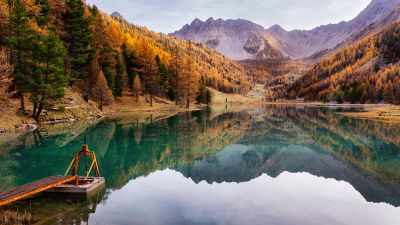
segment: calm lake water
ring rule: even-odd
[[[358,225],[400,225],[400,125],[353,119],[335,113],[335,109],[274,106],[261,106],[232,112],[218,113],[209,110],[179,115],[166,119],[141,125],[133,119],[103,121],[90,125],[78,123],[63,127],[50,127],[0,144],[0,191],[52,175],[64,173],[75,151],[79,150],[86,133],[90,149],[96,152],[102,176],[106,178],[106,188],[87,201],[72,199],[56,199],[40,195],[11,205],[5,208],[30,213],[42,224],[139,224],[143,225],[164,224],[178,225],[183,224],[224,224],[325,225],[353,224]]]

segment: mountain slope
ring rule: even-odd
[[[334,48],[343,42],[348,44],[353,42],[371,32],[376,31],[393,22],[400,19],[400,0],[373,0],[360,14],[353,19],[347,22],[343,22],[336,24],[331,24],[318,27],[308,31],[302,30],[296,30],[288,32],[278,31],[273,27],[267,30],[270,34],[280,41],[283,49],[286,46],[290,46],[293,52],[294,58],[302,58],[310,56],[320,51]]]
[[[196,18],[190,25],[185,25],[182,29],[169,35],[183,39],[205,44],[216,49],[219,52],[235,60],[276,58],[289,57],[295,59],[304,58],[324,50],[334,48],[339,45],[351,43],[366,35],[400,19],[400,0],[373,0],[360,14],[351,21],[321,26],[310,30],[299,30],[287,31],[278,25],[265,29],[261,26],[245,20],[225,20],[219,19],[215,20],[211,18],[204,22]]]
[[[156,55],[159,54],[163,61],[169,66],[173,64],[174,59],[182,60],[186,57],[192,57],[196,60],[194,71],[198,74],[205,77],[206,85],[226,93],[246,93],[249,88],[248,80],[241,65],[225,57],[217,52],[213,49],[206,46],[198,45],[171,37],[158,33],[150,31],[145,27],[140,27],[130,23],[123,18],[119,13],[114,13],[110,16],[103,13],[105,35],[114,49],[121,52],[121,45],[125,43],[136,55],[137,60],[142,64],[147,64],[146,59],[155,62]]]
[[[158,91],[160,84],[153,82],[157,77],[151,80],[152,84],[146,84],[145,78],[149,76],[158,76],[159,71],[154,71],[157,66],[156,56],[158,56],[167,69],[170,76],[174,73],[179,73],[182,83],[189,78],[194,93],[192,97],[195,98],[198,90],[197,86],[202,75],[205,79],[205,85],[227,93],[246,93],[249,88],[248,79],[241,65],[225,57],[209,47],[195,44],[191,42],[178,39],[154,32],[150,31],[145,27],[140,27],[127,22],[120,14],[116,12],[111,15],[99,11],[95,16],[92,12],[93,10],[89,5],[84,5],[85,16],[92,21],[91,27],[93,31],[93,41],[91,44],[96,52],[96,58],[100,62],[92,65],[95,75],[88,86],[93,87],[93,100],[97,100],[98,94],[96,83],[100,78],[106,76],[106,72],[104,68],[100,68],[100,64],[109,64],[107,69],[114,73],[116,65],[116,56],[118,55],[123,61],[125,70],[123,76],[123,83],[124,89],[128,89],[131,84],[128,84],[130,69],[126,63],[130,60],[136,60],[132,64],[137,65],[136,72],[140,77],[144,90],[144,94],[150,92],[148,86],[154,86]],[[65,35],[65,22],[63,18],[68,7],[66,1],[48,0],[50,8],[48,15],[50,24],[61,38]],[[176,60],[180,62],[188,58],[192,59],[192,68],[184,68],[180,65],[176,68],[172,68]],[[0,17],[0,36],[3,41],[3,34],[7,34],[7,17]],[[37,12],[38,4],[27,1],[26,6],[27,9],[34,8]],[[131,59],[127,59],[123,53],[122,44],[125,44],[128,53],[132,55]],[[0,2],[0,8],[6,10],[6,15],[8,15],[8,8],[5,2]],[[182,77],[184,73],[184,69],[192,69],[186,78]],[[6,47],[2,41],[0,41],[0,51]],[[154,92],[161,97],[165,97],[165,93]],[[4,84],[1,89],[6,88],[7,84]],[[115,77],[115,74],[111,74],[110,77]]]
[[[286,90],[287,96],[292,98],[299,97],[303,97],[307,100],[317,100],[342,102],[344,101],[353,103],[378,102],[384,101],[390,103],[400,103],[400,22],[396,22],[377,34],[366,37],[352,45],[348,46],[337,53],[324,59],[309,71]]]
[[[208,47],[150,31],[145,27],[136,26],[128,22],[118,13],[110,15],[100,11],[97,7],[88,5],[81,0],[52,0],[28,1],[0,1],[0,111],[4,113],[0,117],[0,130],[21,126],[22,124],[33,123],[31,116],[37,108],[37,99],[41,99],[41,115],[35,114],[37,120],[46,121],[50,119],[59,121],[97,116],[103,107],[120,109],[122,105],[127,108],[153,107],[154,99],[154,107],[174,103],[179,107],[193,108],[196,103],[210,104],[210,92],[207,87],[226,93],[246,94],[250,88],[249,80],[240,64],[220,54],[213,49]],[[57,75],[62,74],[63,83],[58,84],[56,97],[53,91],[47,91],[48,87],[56,86],[52,79],[47,85],[48,76],[41,67],[46,64],[42,58],[52,59],[50,50],[44,52],[44,48],[52,45],[47,45],[50,35],[57,42],[57,49],[61,49],[57,59]],[[15,73],[17,65],[24,65],[23,73]],[[23,57],[25,64],[12,59]],[[23,28],[24,34],[13,23]],[[75,103],[84,101],[81,107]],[[39,93],[44,97],[34,98]],[[37,53],[36,49],[43,50],[43,52]],[[38,92],[38,87],[44,89]],[[24,78],[17,78],[23,74]],[[130,101],[124,100],[130,97]],[[17,89],[22,87],[23,91]]]

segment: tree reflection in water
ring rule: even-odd
[[[97,203],[106,204],[109,193],[120,189],[130,181],[167,168],[174,169],[196,182],[218,183],[225,182],[247,182],[264,174],[275,177],[286,171],[294,173],[305,172],[314,175],[348,182],[370,202],[386,202],[394,206],[400,206],[400,139],[397,135],[400,131],[400,125],[353,119],[337,114],[326,108],[289,107],[281,106],[260,106],[237,112],[218,113],[208,110],[178,115],[170,118],[146,124],[133,121],[108,120],[92,124],[71,124],[64,128],[49,128],[23,135],[11,141],[1,143],[0,191],[55,174],[63,174],[72,155],[82,144],[83,136],[87,135],[90,148],[96,152],[102,176],[106,178],[107,190],[99,195],[99,199],[86,201],[62,200],[54,200],[39,196],[7,207],[11,209],[25,209],[43,220],[55,217],[60,224],[80,223],[88,221],[89,215],[95,213]],[[50,217],[46,209],[53,209]]]

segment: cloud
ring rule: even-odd
[[[155,31],[169,33],[181,28],[185,24],[189,23],[195,18],[199,18],[204,20],[210,17],[228,19],[247,19],[267,27],[278,24],[289,30],[294,29],[311,29],[317,26],[330,23],[336,23],[345,20],[349,20],[356,16],[359,12],[366,7],[370,0],[252,0],[248,1],[238,0],[203,0],[199,1],[187,0],[120,0],[116,1],[104,0],[86,0],[90,4],[95,4],[101,9],[109,13],[117,11],[123,15],[126,19],[135,24],[146,26]]]

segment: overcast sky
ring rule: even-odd
[[[195,0],[197,1],[189,0],[85,0],[90,4],[95,4],[102,10],[108,13],[116,11],[123,15],[127,20],[135,24],[146,26],[152,30],[165,33],[169,33],[179,29],[184,25],[191,22],[195,17],[204,20],[210,17],[228,19],[246,19],[257,23],[267,28],[275,24],[279,24],[284,28],[288,30],[297,29],[311,29],[317,26],[330,23],[336,23],[344,20],[346,21],[353,18],[366,7],[371,0]]]

